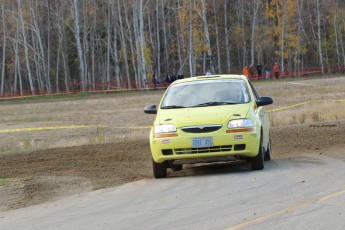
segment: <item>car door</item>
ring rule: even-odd
[[[266,150],[269,140],[270,124],[269,122],[268,115],[264,106],[258,106],[260,107],[256,107],[256,112],[259,119],[261,123],[263,131],[263,144]],[[255,103],[257,103],[260,99],[260,97],[252,84],[249,81],[249,84],[254,95]]]

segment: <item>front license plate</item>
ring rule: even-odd
[[[192,141],[192,148],[199,148],[212,147],[213,145],[213,141],[212,137],[204,137],[202,138],[193,138]]]

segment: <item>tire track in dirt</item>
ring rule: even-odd
[[[148,137],[143,137],[139,139],[125,140],[119,143],[109,144],[89,145],[42,150],[29,153],[0,155],[0,178],[16,178],[15,182],[0,186],[0,211],[19,208],[57,199],[61,197],[122,184],[146,178],[152,178],[151,165],[151,158]],[[292,157],[296,154],[323,154],[330,155],[334,152],[341,153],[335,156],[345,159],[344,140],[345,121],[335,121],[319,123],[276,127],[271,128],[271,136],[273,151],[273,158],[286,157]],[[199,166],[197,171],[188,167],[175,175],[179,176],[201,174]],[[335,149],[338,151],[330,151]]]

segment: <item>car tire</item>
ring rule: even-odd
[[[264,167],[264,150],[262,142],[263,142],[262,138],[262,134],[261,136],[260,140],[260,144],[257,156],[251,158],[251,166],[252,170],[262,170]]]
[[[157,163],[153,160],[152,159],[153,165],[153,173],[154,177],[158,179],[159,178],[166,178],[167,174],[167,166],[166,162],[161,163]]]
[[[264,160],[266,161],[270,161],[271,159],[271,152],[272,154],[271,145],[271,141],[269,138],[268,147],[267,145],[267,150],[265,151]]]

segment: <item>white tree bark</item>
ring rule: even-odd
[[[30,91],[32,95],[35,95],[35,91],[33,83],[33,81],[30,64],[28,47],[29,45],[27,40],[27,36],[26,31],[24,26],[25,24],[23,17],[23,15],[21,5],[21,0],[17,0],[18,10],[19,15],[19,19],[21,27],[22,33],[24,50],[26,63],[26,68],[27,68]]]
[[[141,77],[142,81],[140,82],[146,82],[147,80],[146,72],[147,74],[146,68],[145,49],[145,43],[144,24],[144,17],[143,10],[144,12],[143,5],[143,0],[140,0],[139,5],[139,28],[140,28],[139,32],[139,36],[141,52],[142,78]]]
[[[220,51],[219,34],[218,26],[217,15],[215,3],[215,0],[213,0],[213,12],[215,16],[214,22],[215,32],[216,39],[217,55],[217,73],[222,73],[221,66],[221,60]]]
[[[281,45],[280,49],[281,53],[281,72],[284,72],[284,55],[285,49],[284,51],[285,46],[284,45],[285,41],[284,37],[285,38],[286,15],[286,8],[287,8],[286,4],[286,0],[283,0],[283,7],[282,5],[283,11],[283,15],[281,28]]]
[[[127,8],[125,6],[124,8],[125,17],[126,21],[128,38],[131,50],[132,64],[133,71],[136,79],[138,78],[138,69],[136,60],[135,56],[136,52],[134,38],[133,40],[133,35],[131,31],[131,26],[129,21],[128,16]],[[127,76],[128,87],[129,89],[133,86],[131,86],[130,76]]]
[[[193,77],[195,73],[194,68],[195,70],[194,64],[195,60],[194,59],[194,52],[193,35],[193,8],[194,0],[190,0],[189,11],[189,61],[190,73],[190,77]]]
[[[2,27],[3,31],[3,36],[2,59],[1,79],[1,84],[0,97],[3,97],[4,93],[5,79],[5,67],[6,61],[6,42],[7,36],[6,32],[5,17],[4,2],[2,2],[1,5],[2,19],[3,23]]]
[[[84,92],[85,88],[85,84],[84,67],[83,52],[80,39],[80,24],[79,19],[78,4],[78,0],[72,0],[71,11],[73,19],[74,25],[73,33],[75,38],[77,51],[79,64],[79,72],[81,88]]]
[[[125,37],[125,33],[123,23],[120,4],[119,0],[117,0],[118,8],[117,6],[118,10],[117,13],[119,21],[120,29],[121,44],[121,48],[123,56],[123,59],[125,67],[125,74],[128,82],[130,82],[130,77],[129,68],[127,52],[127,45]]]
[[[50,60],[51,49],[50,45],[51,43],[50,39],[51,33],[50,26],[51,28],[50,13],[50,1],[48,0],[46,0],[47,14],[48,21],[47,22],[47,57],[46,56],[47,62],[47,71],[46,75],[47,79],[47,90],[49,95],[52,91],[51,84],[51,77],[50,73],[51,69],[51,62],[50,64],[51,58]]]
[[[254,66],[254,60],[255,44],[255,33],[256,25],[258,10],[260,5],[260,1],[258,0],[254,0],[252,3],[252,7],[251,7],[253,11],[252,25],[251,32],[251,65]]]
[[[321,24],[320,20],[321,16],[320,7],[320,0],[317,0],[316,5],[317,3],[317,18],[318,38],[318,49],[319,57],[321,68],[321,72],[324,73],[323,55],[322,48],[321,30]]]
[[[227,14],[228,8],[227,10],[228,0],[224,0],[224,28],[225,44],[226,56],[226,60],[227,72],[230,73],[231,69],[231,65],[230,48],[229,42],[228,25],[228,18]]]
[[[210,69],[212,73],[215,73],[215,65],[213,56],[211,48],[211,45],[209,32],[207,19],[206,12],[205,4],[204,0],[202,0],[202,14],[203,22],[205,37],[205,42],[207,46],[207,55],[210,60],[209,65],[210,65]]]

